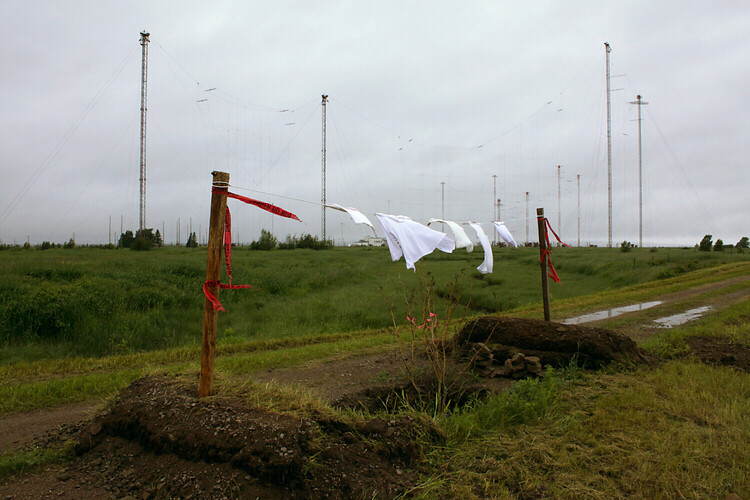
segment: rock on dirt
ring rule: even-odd
[[[378,420],[362,423],[351,422],[320,410],[282,413],[254,406],[236,396],[198,398],[196,385],[161,377],[148,377],[139,380],[123,391],[108,411],[97,417],[79,433],[76,451],[78,457],[63,474],[84,486],[94,485],[105,489],[118,498],[129,495],[139,498],[355,498],[364,497],[393,498],[415,484],[418,473],[412,468],[423,454],[421,443],[439,442],[444,438],[431,422],[413,417],[399,417],[389,422]]]
[[[544,365],[564,366],[574,360],[579,364],[591,368],[597,368],[612,362],[632,363],[648,361],[648,357],[630,338],[609,329],[576,325],[568,325],[540,320],[492,316],[486,316],[470,320],[456,336],[456,345],[459,349],[469,351],[473,344],[480,343],[486,345],[494,360],[502,363],[520,353]],[[511,368],[516,365],[511,361]]]

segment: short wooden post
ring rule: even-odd
[[[206,273],[206,281],[218,281],[220,277],[220,268],[227,197],[225,192],[229,182],[229,174],[224,172],[213,171],[213,187],[224,188],[224,192],[212,191]],[[204,303],[204,314],[202,336],[201,367],[198,392],[200,397],[210,396],[212,389],[218,313],[206,297]],[[208,286],[208,291],[218,298],[219,292],[219,286]]]
[[[551,321],[550,303],[549,299],[548,282],[548,273],[547,248],[545,236],[546,232],[544,212],[544,208],[537,208],[538,236],[539,240],[541,273],[544,316],[545,321]]]

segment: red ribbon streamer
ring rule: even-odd
[[[227,197],[236,199],[248,204],[254,205],[273,214],[299,221],[301,220],[294,214],[272,204],[256,200],[229,192],[224,188],[214,187],[211,192],[218,193],[226,193]]]
[[[548,230],[552,232],[552,233],[560,244],[566,247],[570,246],[561,241],[557,233],[552,228],[547,218],[544,218],[546,247],[542,250],[541,260],[543,263],[546,257],[549,268],[548,276],[554,281],[558,283],[561,283],[559,276],[553,266],[551,260],[551,251],[550,242],[548,234]]]
[[[257,288],[251,285],[232,285],[232,278],[231,255],[231,214],[228,206],[226,206],[223,241],[226,269],[229,284],[222,283],[217,280],[205,281],[203,287],[204,294],[211,303],[214,309],[220,311],[226,311],[214,294],[209,291],[209,287],[217,287],[220,289],[238,289]],[[213,187],[211,192],[226,194],[227,197],[233,198],[258,207],[276,215],[300,221],[300,219],[294,214],[271,204],[248,198],[243,196],[228,192],[227,188]]]

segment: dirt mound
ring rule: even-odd
[[[732,366],[746,372],[750,373],[750,348],[731,342],[725,338],[715,337],[692,337],[687,339],[687,341],[692,353],[703,362],[709,364],[723,366]]]
[[[79,457],[66,473],[87,485],[101,486],[119,497],[130,494],[140,498],[162,497],[199,498],[339,498],[365,497],[392,498],[414,484],[417,474],[409,469],[422,455],[421,444],[443,439],[435,427],[413,417],[399,417],[387,422],[378,419],[361,423],[349,422],[315,411],[280,413],[257,407],[238,397],[215,397],[198,400],[196,386],[161,377],[148,377],[137,381],[124,391],[108,411],[94,419],[79,435],[76,450]]]
[[[520,352],[527,356],[537,357],[543,365],[563,366],[575,359],[581,365],[592,368],[597,368],[612,362],[647,362],[647,356],[630,338],[608,329],[575,325],[568,325],[540,320],[490,316],[471,319],[457,335],[456,344],[460,350],[478,343],[484,343],[491,351],[494,359],[502,363]]]

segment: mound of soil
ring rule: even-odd
[[[410,469],[423,453],[420,443],[441,442],[442,436],[431,423],[412,417],[398,417],[387,422],[379,419],[356,424],[314,411],[280,413],[257,407],[238,397],[217,397],[197,399],[197,386],[161,377],[146,377],[135,382],[123,392],[107,412],[97,417],[79,434],[76,453],[80,456],[63,475],[87,485],[103,488],[118,496],[133,495],[138,498],[353,498],[365,497],[392,498],[413,485],[418,474]]]
[[[750,373],[750,348],[742,345],[735,344],[724,338],[716,337],[691,337],[686,340],[692,353],[704,363],[721,366],[732,366],[746,372]]]
[[[456,345],[460,350],[477,343],[483,343],[491,350],[494,359],[505,360],[520,352],[527,356],[537,357],[543,365],[563,366],[575,359],[578,364],[591,368],[597,368],[612,362],[632,363],[649,361],[646,355],[629,337],[608,329],[575,325],[568,325],[540,320],[492,316],[485,316],[469,321],[456,337]]]

